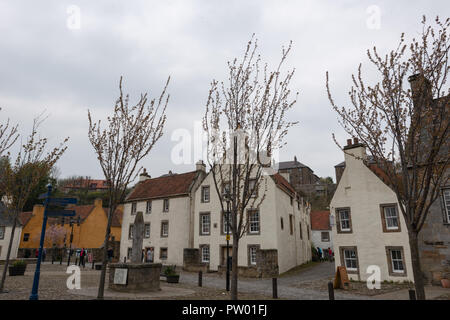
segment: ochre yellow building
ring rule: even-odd
[[[75,221],[80,217],[80,225],[73,223],[73,234],[72,249],[83,248],[98,248],[102,246],[106,232],[108,208],[102,208],[102,199],[96,199],[93,205],[74,206],[69,209],[74,210],[77,214],[73,217]],[[43,205],[35,205],[32,212],[25,212],[21,213],[20,217],[23,227],[20,244],[20,249],[29,248],[38,248],[42,226],[44,209]],[[61,225],[61,218],[48,218],[47,229],[52,231],[52,225],[56,225],[60,231],[62,226],[65,231],[65,243],[66,247],[70,247],[70,237],[72,228],[69,223],[69,218],[66,216],[64,226]],[[120,206],[116,211],[113,217],[111,230],[111,234],[114,238],[113,241],[120,241],[121,237],[121,226],[123,211],[123,206]],[[51,248],[54,242],[51,238],[51,231],[50,231],[46,235],[44,247]],[[60,238],[57,242],[59,248],[64,246],[64,239]]]

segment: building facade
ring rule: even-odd
[[[264,176],[255,197],[266,196],[258,209],[248,207],[246,217],[248,224],[248,230],[239,241],[238,264],[241,274],[251,275],[256,274],[257,256],[258,251],[266,250],[276,254],[277,260],[278,272],[282,273],[294,267],[307,262],[311,260],[311,239],[309,217],[310,208],[302,199],[298,198],[295,191],[288,181],[279,174],[271,176]],[[226,268],[227,245],[226,238],[227,224],[226,214],[222,209],[211,171],[201,184],[195,195],[194,242],[194,247],[200,250],[200,262],[208,265],[210,271],[219,271]],[[231,257],[233,240],[231,236],[228,249]]]
[[[312,211],[310,215],[312,239],[312,243],[315,248],[320,248],[324,250],[329,248],[333,250],[332,229],[330,223],[330,211]]]
[[[12,235],[13,219],[12,217],[6,214],[4,205],[0,201],[0,260],[6,260],[7,253],[10,241]],[[21,223],[17,223],[14,233],[14,239],[12,245],[10,256],[11,259],[15,259],[17,256],[22,231],[22,227]]]
[[[364,281],[373,273],[368,266],[378,266],[380,270],[381,281],[413,281],[409,239],[404,219],[400,211],[396,196],[392,189],[386,185],[374,171],[372,167],[367,166],[361,159],[367,159],[365,147],[356,141],[349,140],[345,148],[345,168],[342,173],[340,180],[330,205],[330,209],[332,224],[332,233],[336,266],[345,266],[350,279]]]
[[[75,210],[75,215],[73,218],[75,221],[80,220],[80,224],[73,223],[73,232],[72,249],[85,248],[99,248],[103,245],[105,237],[108,215],[108,208],[103,208],[101,199],[96,199],[93,205],[73,206],[67,209]],[[42,227],[44,211],[44,206],[40,205],[35,205],[32,212],[22,212],[19,217],[24,225],[20,242],[20,249],[34,249],[39,248],[40,236]],[[47,239],[50,234],[46,231],[46,240],[43,246],[48,248],[52,247],[54,242],[59,247],[70,248],[70,236],[72,232],[72,226],[70,226],[68,217],[66,217],[62,226],[62,218],[48,218],[47,231],[51,226],[55,226],[59,229],[63,230],[63,235],[53,239]],[[116,211],[113,217],[111,229],[111,241],[120,241],[121,235],[121,224],[123,209],[121,205]]]
[[[144,261],[157,262],[179,266],[183,265],[183,248],[193,247],[193,224],[195,205],[195,192],[207,172],[203,163],[198,163],[195,171],[179,174],[171,173],[153,179],[145,173],[140,176],[140,181],[126,199],[124,205],[123,228],[120,253],[121,261],[131,260],[132,241],[133,237],[132,233],[134,220],[137,212],[142,210],[144,219],[144,232],[143,249],[145,253]]]

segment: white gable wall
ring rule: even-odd
[[[371,265],[378,265],[381,270],[381,280],[396,281],[413,280],[409,243],[404,219],[398,207],[400,220],[401,232],[383,232],[380,208],[380,204],[398,203],[393,191],[384,183],[360,160],[345,154],[346,167],[330,205],[330,212],[337,224],[336,213],[336,208],[349,207],[351,211],[352,233],[348,234],[337,233],[336,224],[332,225],[332,236],[334,244],[335,260],[336,267],[341,265],[341,260],[339,247],[348,246],[356,246],[359,260],[359,274],[348,274],[351,279],[364,281],[371,275],[366,273],[367,267]],[[386,253],[386,246],[403,246],[406,276],[390,276],[388,270],[388,259]],[[365,156],[365,151],[363,147],[346,150],[358,156]]]

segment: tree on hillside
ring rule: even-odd
[[[122,89],[122,76],[119,85],[120,95],[114,106],[113,115],[108,117],[108,125],[106,129],[101,129],[101,121],[93,122],[90,110],[88,114],[89,126],[88,137],[96,153],[105,178],[108,182],[108,196],[109,204],[108,219],[103,246],[103,258],[98,295],[97,299],[103,299],[106,272],[107,254],[113,215],[120,202],[124,199],[130,183],[135,180],[141,168],[137,167],[139,162],[148,155],[156,142],[161,138],[166,120],[166,112],[169,96],[166,92],[170,77],[167,81],[159,98],[148,101],[147,94],[142,94],[136,105],[130,107],[128,95],[124,96]]]
[[[231,223],[225,228],[230,230],[232,237],[232,264],[231,299],[236,300],[238,296],[238,258],[239,240],[245,233],[248,227],[247,208],[257,209],[264,200],[265,183],[266,175],[275,173],[271,168],[274,151],[282,146],[282,141],[288,130],[294,123],[285,120],[286,113],[296,102],[295,98],[291,98],[290,82],[294,74],[294,70],[288,72],[283,76],[280,71],[291,48],[291,43],[287,49],[283,48],[280,62],[273,71],[269,71],[267,64],[262,65],[260,57],[257,53],[257,40],[252,37],[241,60],[235,59],[228,63],[229,76],[227,84],[212,81],[206,106],[206,110],[203,120],[203,125],[208,137],[207,148],[208,160],[217,193],[223,210],[231,219]],[[227,211],[227,199],[230,204],[230,212]]]
[[[352,75],[353,85],[349,93],[352,106],[339,108],[332,98],[329,85],[328,72],[326,79],[326,84],[330,103],[339,116],[341,125],[347,133],[363,142],[385,174],[389,185],[395,193],[407,226],[412,262],[414,281],[418,299],[425,299],[424,282],[419,259],[418,236],[425,222],[430,206],[438,198],[441,186],[448,182],[449,148],[449,137],[450,91],[447,84],[449,44],[449,32],[450,18],[442,21],[437,17],[433,26],[427,23],[423,16],[421,36],[407,43],[403,33],[397,48],[382,57],[375,47],[367,52],[370,61],[378,71],[379,81],[371,85],[363,78],[361,64],[356,75]]]
[[[52,168],[66,150],[67,137],[59,146],[47,151],[47,138],[40,138],[38,134],[38,129],[43,120],[40,117],[34,118],[32,130],[25,143],[20,149],[13,164],[8,163],[2,167],[0,183],[0,190],[3,190],[6,208],[6,213],[13,217],[13,225],[9,242],[6,259],[0,284],[0,292],[3,290],[10,257],[15,230],[18,222],[19,213],[22,212],[24,207],[32,192],[40,182],[42,178],[48,176]]]

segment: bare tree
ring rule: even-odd
[[[110,232],[113,215],[120,202],[124,197],[129,183],[135,180],[141,169],[136,166],[147,155],[162,135],[166,119],[165,113],[169,98],[166,92],[170,77],[168,79],[158,100],[153,99],[149,102],[146,94],[141,95],[136,105],[129,107],[129,95],[124,96],[122,90],[122,76],[119,87],[120,95],[115,104],[113,115],[108,118],[108,125],[106,129],[101,129],[101,122],[94,123],[88,110],[89,128],[89,139],[96,153],[105,178],[108,182],[109,207],[108,220],[103,247],[103,256],[102,269],[98,293],[98,299],[103,299],[106,271],[108,245],[110,238]]]
[[[261,67],[261,59],[257,52],[257,40],[253,38],[248,42],[243,58],[239,61],[235,59],[228,63],[229,75],[227,84],[213,80],[206,105],[206,111],[203,120],[203,126],[208,136],[207,150],[209,163],[216,190],[219,197],[222,209],[227,215],[231,216],[231,224],[226,227],[230,229],[232,236],[232,264],[231,299],[236,300],[238,296],[238,259],[239,239],[245,234],[248,227],[247,209],[258,209],[265,197],[265,187],[266,175],[275,173],[271,170],[273,152],[283,145],[282,141],[289,128],[297,122],[285,121],[286,112],[295,104],[296,100],[291,98],[291,93],[289,86],[295,70],[289,71],[283,77],[280,70],[291,48],[291,42],[287,49],[282,49],[281,60],[275,70],[269,72],[267,63]],[[227,199],[230,204],[230,212],[227,211]]]
[[[349,93],[351,103],[351,107],[338,107],[333,100],[330,91],[328,73],[326,83],[329,99],[332,106],[339,116],[341,125],[348,134],[359,138],[366,146],[386,175],[387,182],[395,193],[407,226],[412,262],[414,280],[418,299],[425,299],[424,282],[419,260],[418,237],[426,219],[430,206],[438,198],[441,186],[448,182],[449,149],[449,137],[450,91],[446,85],[449,68],[448,64],[449,42],[448,32],[450,18],[442,22],[437,16],[434,26],[428,25],[424,16],[422,22],[423,28],[419,39],[413,39],[407,44],[403,33],[398,47],[382,57],[375,47],[367,52],[370,61],[379,73],[380,80],[371,87],[363,78],[360,64],[358,74],[352,76],[353,85]],[[407,79],[411,84],[411,89],[407,87]]]
[[[0,157],[4,156],[4,154],[17,140],[19,136],[18,132],[17,131],[18,125],[13,126],[12,127],[9,118],[8,120],[7,118],[6,123],[0,123]],[[1,107],[0,110],[1,112]]]
[[[15,230],[18,222],[18,217],[30,195],[42,178],[49,175],[52,168],[66,150],[67,137],[59,146],[47,151],[47,138],[40,138],[38,135],[38,129],[43,120],[40,115],[34,119],[31,133],[27,139],[26,143],[21,147],[13,164],[7,163],[1,170],[0,189],[4,191],[5,197],[6,213],[13,217],[13,225],[8,247],[7,254],[0,285],[0,292],[3,290],[10,257]]]

